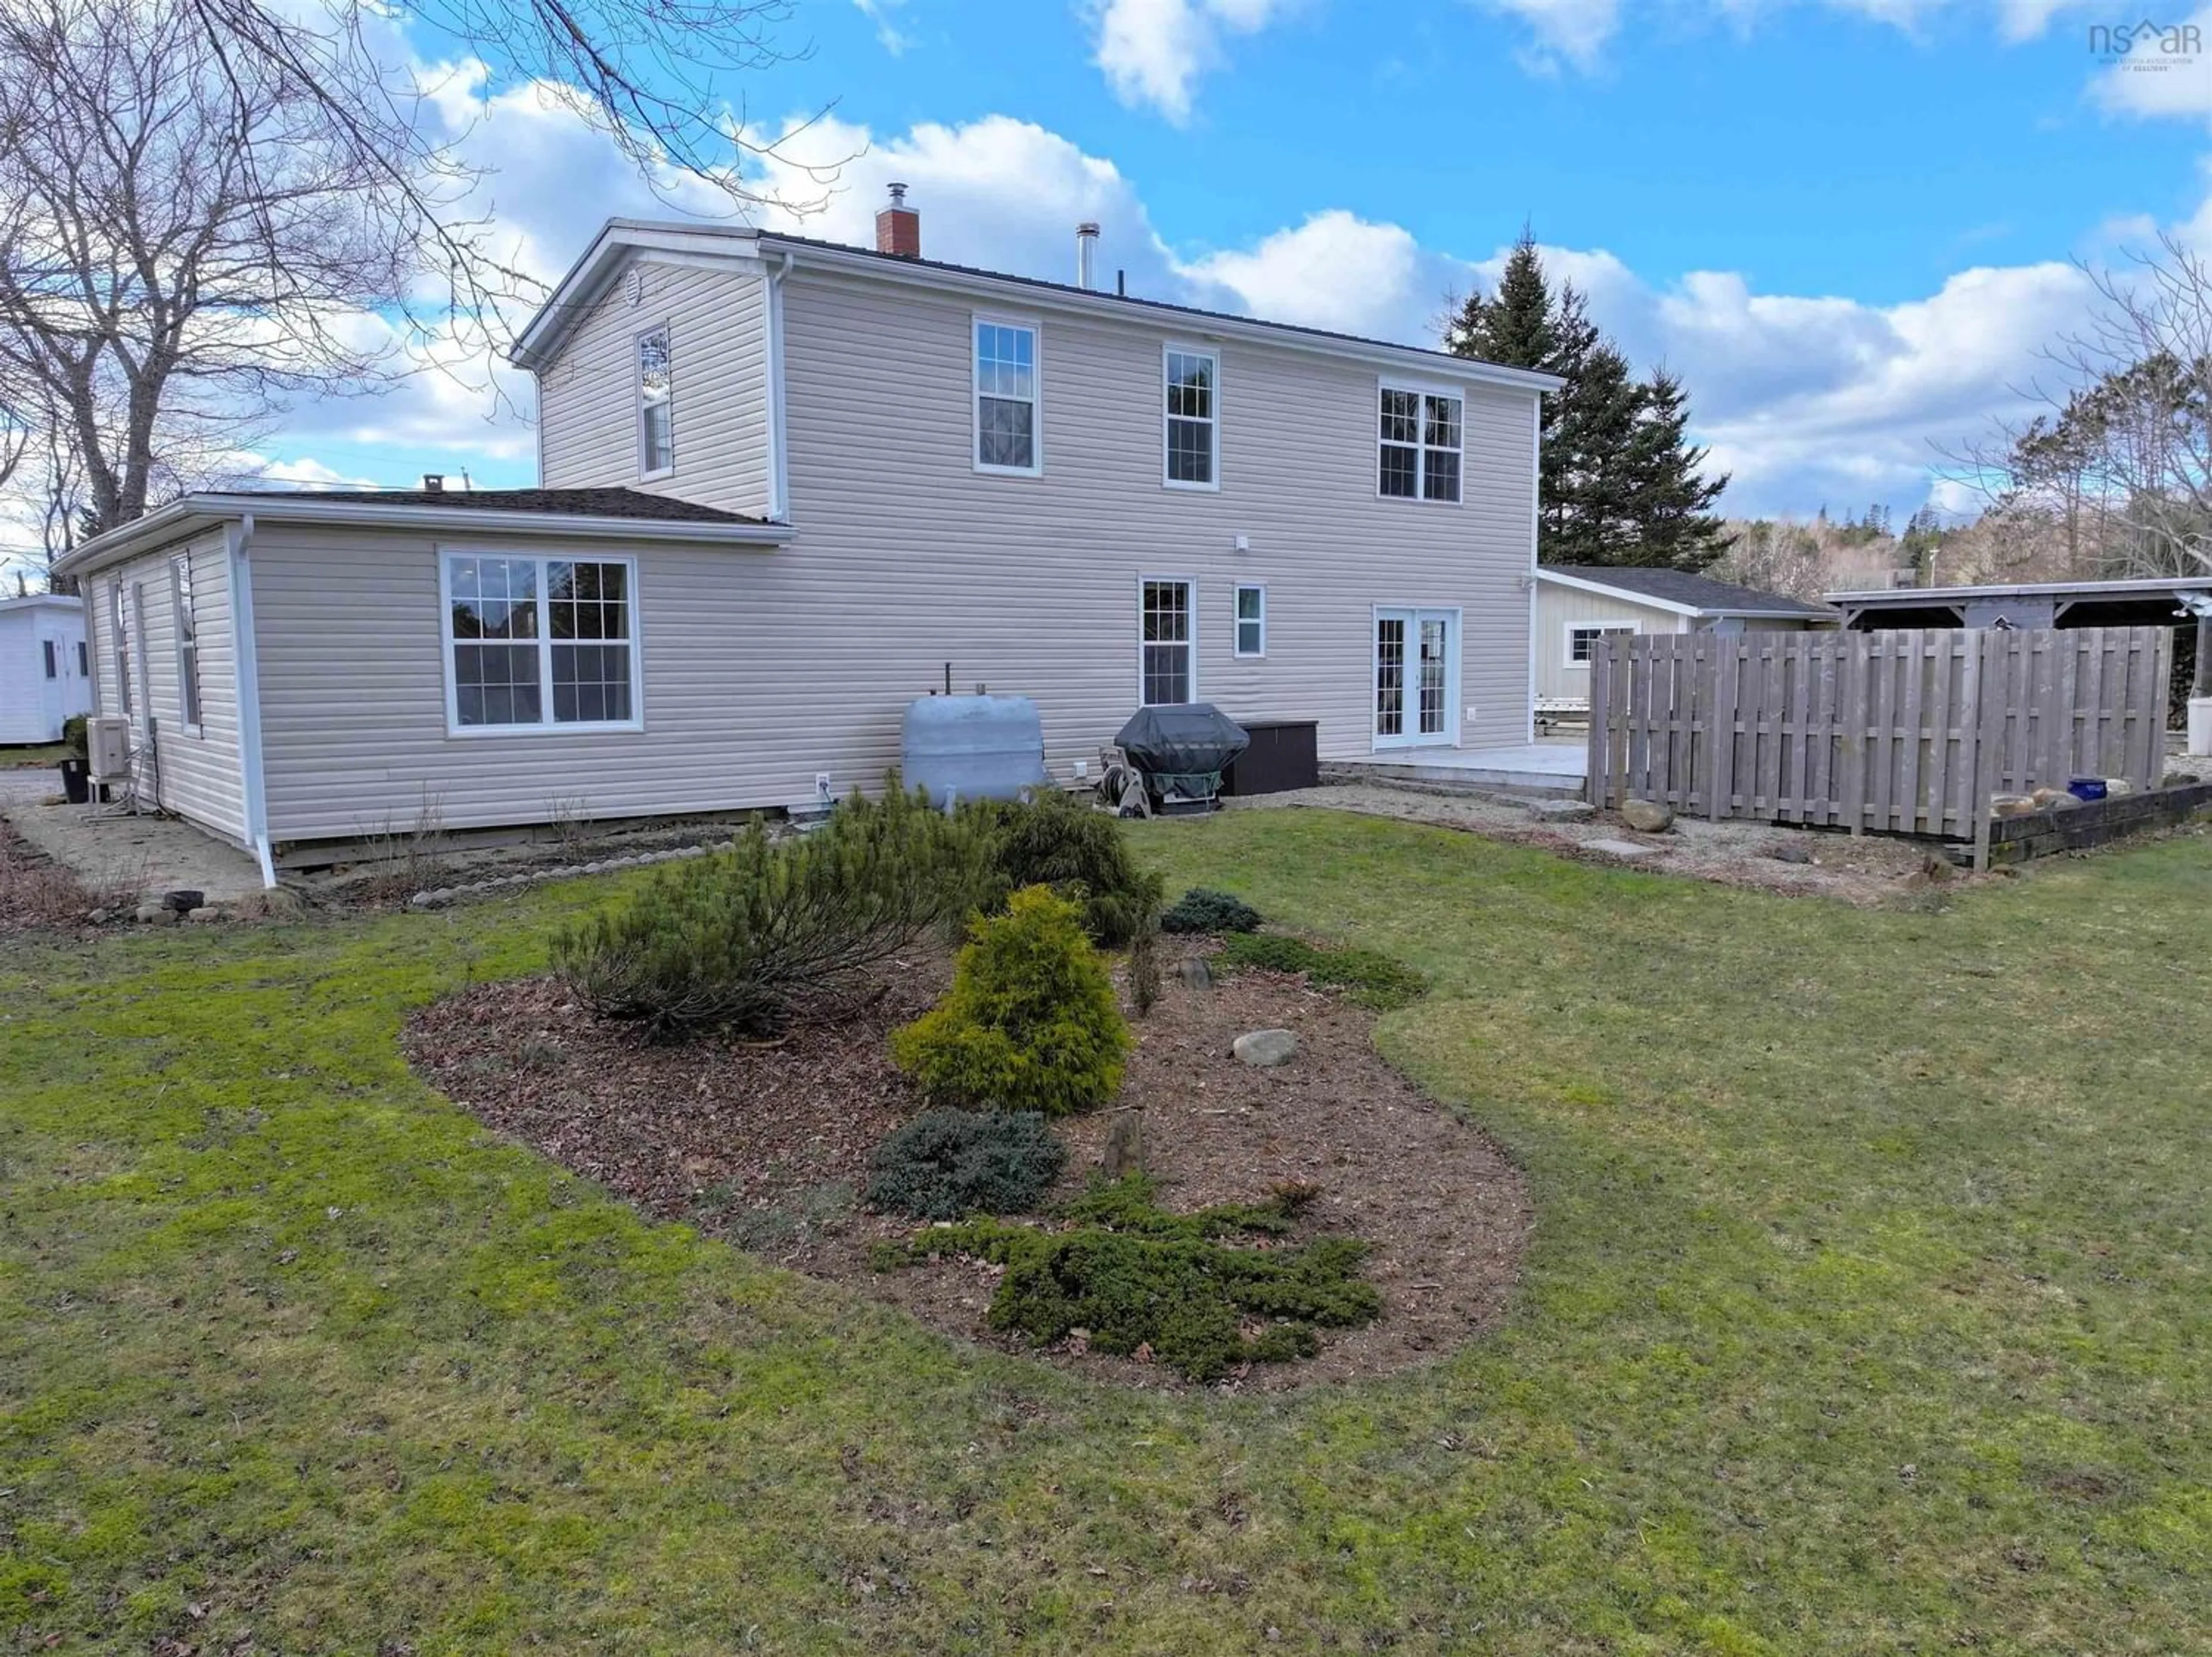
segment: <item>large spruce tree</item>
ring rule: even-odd
[[[1461,356],[1558,374],[1567,383],[1544,398],[1540,422],[1539,557],[1545,563],[1665,566],[1696,571],[1717,560],[1729,543],[1722,519],[1709,511],[1729,480],[1702,476],[1706,451],[1687,441],[1687,402],[1679,381],[1662,368],[1638,383],[1626,356],[1589,316],[1585,297],[1570,283],[1553,292],[1530,229],[1525,227],[1492,294],[1469,294],[1445,327],[1445,348]]]

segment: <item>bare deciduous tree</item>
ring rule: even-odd
[[[48,542],[131,519],[169,489],[188,486],[271,424],[294,396],[371,389],[393,369],[398,351],[435,343],[446,368],[486,367],[544,290],[505,252],[475,193],[485,170],[464,161],[450,87],[425,85],[398,30],[398,13],[372,0],[0,0],[0,459],[52,452],[43,488]],[[532,84],[608,135],[651,184],[702,179],[738,210],[767,203],[807,209],[760,185],[782,142],[754,134],[734,83],[788,57],[775,44],[787,0],[424,0],[405,14],[459,44],[476,93]],[[776,176],[828,178],[787,166]]]
[[[344,143],[332,142],[319,108],[251,68],[227,64],[185,15],[122,0],[12,0],[0,13],[0,375],[33,398],[38,423],[64,434],[94,527],[106,527],[142,514],[165,466],[181,470],[261,431],[293,394],[373,385],[394,342],[374,310],[406,284],[415,250],[389,234],[369,204],[380,183]]]
[[[1993,563],[2048,564],[2051,538],[2058,537],[2066,575],[2157,576],[2212,572],[2212,261],[2178,238],[2167,236],[2154,252],[2133,255],[2114,271],[2087,270],[2100,301],[2083,330],[2045,353],[2061,391],[2033,390],[2048,411],[2028,421],[2000,424],[1988,440],[1949,455],[1955,476],[1990,501]],[[2008,526],[2033,542],[2011,549],[2001,543]]]

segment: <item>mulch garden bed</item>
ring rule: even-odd
[[[1026,1338],[990,1331],[984,1321],[999,1271],[966,1259],[878,1272],[869,1259],[878,1241],[913,1237],[920,1223],[861,1206],[874,1145],[924,1105],[888,1057],[888,1033],[927,1010],[949,981],[949,962],[932,953],[884,975],[884,998],[866,1016],[836,1029],[801,1029],[772,1046],[720,1040],[656,1047],[594,1019],[547,977],[477,986],[419,1012],[406,1027],[404,1047],[420,1073],[488,1124],[659,1217],[686,1222],[778,1264],[880,1297],[957,1338],[1034,1352]],[[1291,1240],[1350,1234],[1373,1245],[1364,1271],[1382,1294],[1383,1314],[1364,1327],[1322,1331],[1320,1355],[1301,1363],[1254,1365],[1224,1385],[1263,1390],[1380,1375],[1450,1353],[1497,1320],[1504,1308],[1533,1217],[1523,1175],[1488,1138],[1419,1092],[1375,1052],[1372,1014],[1289,976],[1249,970],[1194,990],[1173,975],[1149,1017],[1131,1022],[1139,1045],[1114,1108],[1055,1124],[1072,1151],[1058,1195],[1073,1194],[1095,1171],[1117,1109],[1141,1108],[1146,1159],[1163,1206],[1180,1212],[1224,1201],[1264,1201],[1278,1186],[1304,1181],[1321,1187]],[[1142,1387],[1185,1387],[1170,1369],[1061,1345],[1040,1355],[1087,1374]],[[1296,1031],[1300,1049],[1286,1066],[1255,1070],[1230,1054],[1237,1035],[1276,1026]]]

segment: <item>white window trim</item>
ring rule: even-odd
[[[1145,697],[1145,590],[1147,585],[1171,583],[1184,585],[1189,636],[1185,645],[1188,660],[1188,701],[1200,701],[1200,641],[1199,587],[1195,578],[1187,574],[1158,572],[1139,574],[1135,586],[1136,689],[1139,707],[1171,705],[1149,703]]]
[[[1425,747],[1460,747],[1463,742],[1462,692],[1465,643],[1463,607],[1449,604],[1408,602],[1372,604],[1369,621],[1370,666],[1367,693],[1371,752]],[[1384,736],[1378,729],[1379,712],[1376,701],[1380,665],[1379,621],[1385,612],[1411,612],[1417,629],[1421,613],[1446,614],[1451,617],[1445,683],[1447,725],[1445,732],[1433,736],[1402,731],[1395,736]],[[1409,637],[1408,646],[1406,709],[1415,710],[1416,690],[1410,671],[1417,658],[1418,644]],[[1417,710],[1412,723],[1418,725]]]
[[[633,555],[605,551],[547,552],[509,547],[453,543],[437,546],[441,650],[443,663],[447,736],[451,738],[555,737],[578,735],[643,732],[645,728],[642,612],[637,558]],[[459,720],[454,647],[458,641],[453,629],[452,561],[459,557],[535,560],[541,567],[538,603],[541,608],[538,646],[542,720],[532,724],[463,725]],[[542,566],[557,561],[623,564],[628,569],[631,719],[626,721],[559,722],[552,721],[551,651],[554,644],[544,609],[549,600]]]
[[[1467,422],[1468,402],[1465,387],[1389,376],[1377,376],[1372,405],[1374,418],[1372,438],[1375,495],[1379,501],[1433,507],[1454,507],[1464,506],[1467,495]],[[1425,407],[1419,411],[1422,440],[1414,446],[1417,452],[1417,492],[1411,496],[1384,494],[1381,486],[1380,458],[1382,446],[1381,397],[1385,390],[1449,398],[1460,404],[1460,443],[1456,449],[1436,452],[1457,453],[1460,462],[1457,492],[1450,500],[1432,499],[1426,495],[1427,458],[1432,448],[1425,440]],[[1409,446],[1394,442],[1391,446]]]
[[[1239,581],[1234,585],[1232,595],[1232,647],[1235,659],[1255,660],[1264,659],[1267,654],[1267,590],[1265,582]],[[1260,631],[1260,648],[1256,651],[1248,652],[1243,648],[1242,628],[1245,622],[1241,612],[1242,594],[1249,591],[1260,593],[1260,612],[1257,621]]]
[[[1221,487],[1221,355],[1217,347],[1170,340],[1163,343],[1161,356],[1160,398],[1162,452],[1162,487],[1182,491],[1218,493]],[[1209,482],[1199,483],[1174,479],[1169,475],[1171,417],[1168,404],[1169,385],[1168,366],[1171,354],[1206,357],[1212,364],[1210,416],[1207,421],[1210,445]]]
[[[1588,671],[1590,665],[1588,661],[1576,661],[1573,651],[1574,636],[1577,632],[1595,630],[1607,633],[1640,634],[1643,629],[1640,621],[1631,619],[1617,621],[1583,620],[1569,620],[1563,624],[1562,640],[1563,664],[1571,671]]]
[[[177,699],[179,726],[185,734],[197,739],[204,736],[204,696],[199,666],[197,606],[187,595],[193,585],[189,551],[173,555],[170,560],[173,638],[178,674]],[[191,620],[193,634],[190,669],[186,665],[185,620]],[[195,720],[189,717],[192,700],[199,700],[202,719]]]
[[[1044,367],[1042,324],[1036,318],[973,311],[967,324],[966,349],[970,366],[970,458],[972,469],[977,475],[1018,477],[1036,477],[1043,475],[1045,461]],[[1032,335],[1032,464],[1025,468],[985,464],[981,458],[980,399],[982,396],[975,331],[979,325],[1024,330]]]
[[[673,396],[672,325],[666,319],[635,331],[629,365],[635,408],[635,433],[639,482],[655,482],[672,477],[676,468]],[[656,469],[647,468],[647,460],[649,451],[647,421],[647,402],[638,355],[644,342],[656,333],[666,337],[669,363],[669,388],[663,403],[668,410],[668,465]]]

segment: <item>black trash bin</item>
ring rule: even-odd
[[[58,767],[64,797],[70,804],[88,804],[89,798],[88,765],[85,759],[72,756],[61,761]]]

